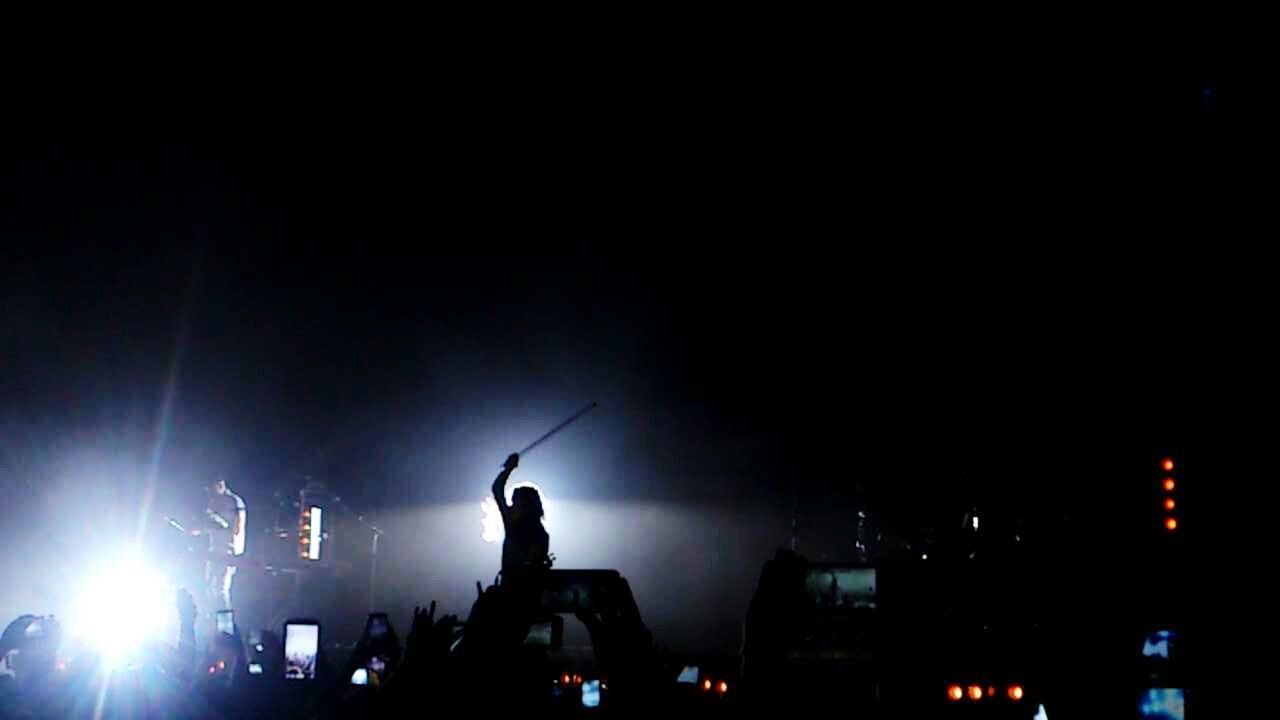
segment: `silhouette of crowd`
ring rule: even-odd
[[[415,609],[402,643],[391,622],[377,637],[367,630],[340,668],[321,644],[312,673],[289,665],[306,662],[285,655],[280,635],[265,631],[251,640],[238,631],[217,634],[200,648],[195,641],[197,612],[191,595],[182,590],[176,599],[181,626],[177,637],[144,648],[123,665],[89,651],[62,661],[58,652],[63,632],[57,618],[26,615],[8,625],[0,645],[0,718],[253,717],[296,718],[417,716],[427,707],[439,712],[464,707],[482,716],[499,712],[518,712],[538,717],[582,710],[582,676],[562,682],[546,647],[526,642],[532,618],[521,597],[496,585],[480,592],[465,623],[453,615],[437,616],[436,604]],[[596,652],[596,676],[587,681],[594,693],[603,681],[599,712],[625,703],[638,709],[652,701],[653,657],[650,637],[637,612],[606,609],[576,614],[587,625]]]

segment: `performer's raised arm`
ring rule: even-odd
[[[493,496],[502,516],[504,524],[504,530],[509,524],[510,509],[505,498],[505,487],[508,479],[513,470],[518,466],[519,460],[518,454],[512,453],[504,463],[503,469],[495,479],[492,488]]]

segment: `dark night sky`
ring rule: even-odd
[[[1183,371],[1160,348],[1172,318],[1206,345],[1238,329],[1200,304],[1225,265],[1161,243],[1170,228],[1223,227],[1207,203],[1186,201],[1236,146],[1231,104],[1245,102],[1227,62],[1186,56],[1119,65],[1109,55],[1087,62],[1021,50],[907,59],[819,44],[747,54],[711,46],[677,55],[657,49],[590,62],[567,50],[512,64],[473,55],[413,73],[391,62],[281,64],[246,76],[218,72],[129,88],[84,76],[74,93],[44,89],[27,124],[9,134],[0,179],[0,470],[10,518],[73,514],[86,463],[111,482],[130,522],[157,437],[168,379],[176,380],[158,469],[160,502],[172,502],[213,469],[228,470],[248,497],[295,489],[298,474],[324,477],[353,503],[374,512],[475,500],[503,456],[590,399],[603,407],[546,449],[550,469],[573,475],[571,497],[582,501],[732,509],[785,507],[796,483],[818,504],[856,483],[903,518],[957,501],[959,475],[1038,498],[1053,494],[1020,479],[1045,454],[1127,438]],[[762,549],[784,541],[775,523],[751,535]],[[1247,307],[1251,288],[1237,286],[1225,303]],[[762,556],[743,560],[753,577]]]

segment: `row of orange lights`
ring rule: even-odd
[[[308,508],[303,504],[299,524],[299,555],[304,560],[309,558],[310,532],[310,520]]]
[[[721,696],[728,692],[729,687],[726,681],[722,680],[717,683],[708,678],[703,680],[701,687],[704,692],[710,692],[714,688]]]
[[[581,685],[583,682],[583,677],[579,674],[575,674],[571,675],[567,673],[561,675],[561,683],[566,686],[571,685]]]
[[[1173,493],[1177,485],[1175,479],[1170,475],[1163,478],[1162,487],[1165,493]],[[1172,473],[1176,467],[1173,459],[1166,457],[1159,464],[1160,469],[1165,473]],[[1174,497],[1167,496],[1163,499],[1162,506],[1165,511],[1171,513],[1178,506]],[[1164,520],[1164,527],[1169,532],[1175,531],[1179,525],[1176,517],[1169,515]]]
[[[956,684],[952,684],[947,687],[947,698],[952,701],[960,701],[967,697],[972,701],[980,701],[984,698],[995,698],[997,694],[997,688],[993,686],[982,687],[976,684],[971,684],[966,687]],[[1022,685],[1014,683],[1009,685],[1006,689],[1006,694],[1009,699],[1016,702],[1021,701],[1026,693]]]

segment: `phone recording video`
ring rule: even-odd
[[[589,680],[582,683],[581,700],[583,707],[589,707],[594,708],[600,705],[600,680]]]
[[[876,568],[832,566],[813,566],[807,572],[805,583],[807,595],[816,607],[824,609],[841,609],[876,608]]]
[[[355,685],[368,685],[368,671],[364,668],[357,668],[353,673],[350,680],[350,684]]]
[[[260,663],[254,662],[248,663],[248,673],[252,675],[259,675],[263,674],[263,667]]]
[[[320,629],[318,621],[287,621],[284,635],[285,679],[315,679],[316,669],[320,638]]]
[[[544,575],[541,599],[541,609],[551,613],[571,613],[598,610],[609,604],[608,598],[610,590],[615,588],[621,579],[616,571],[590,570],[551,570]]]

